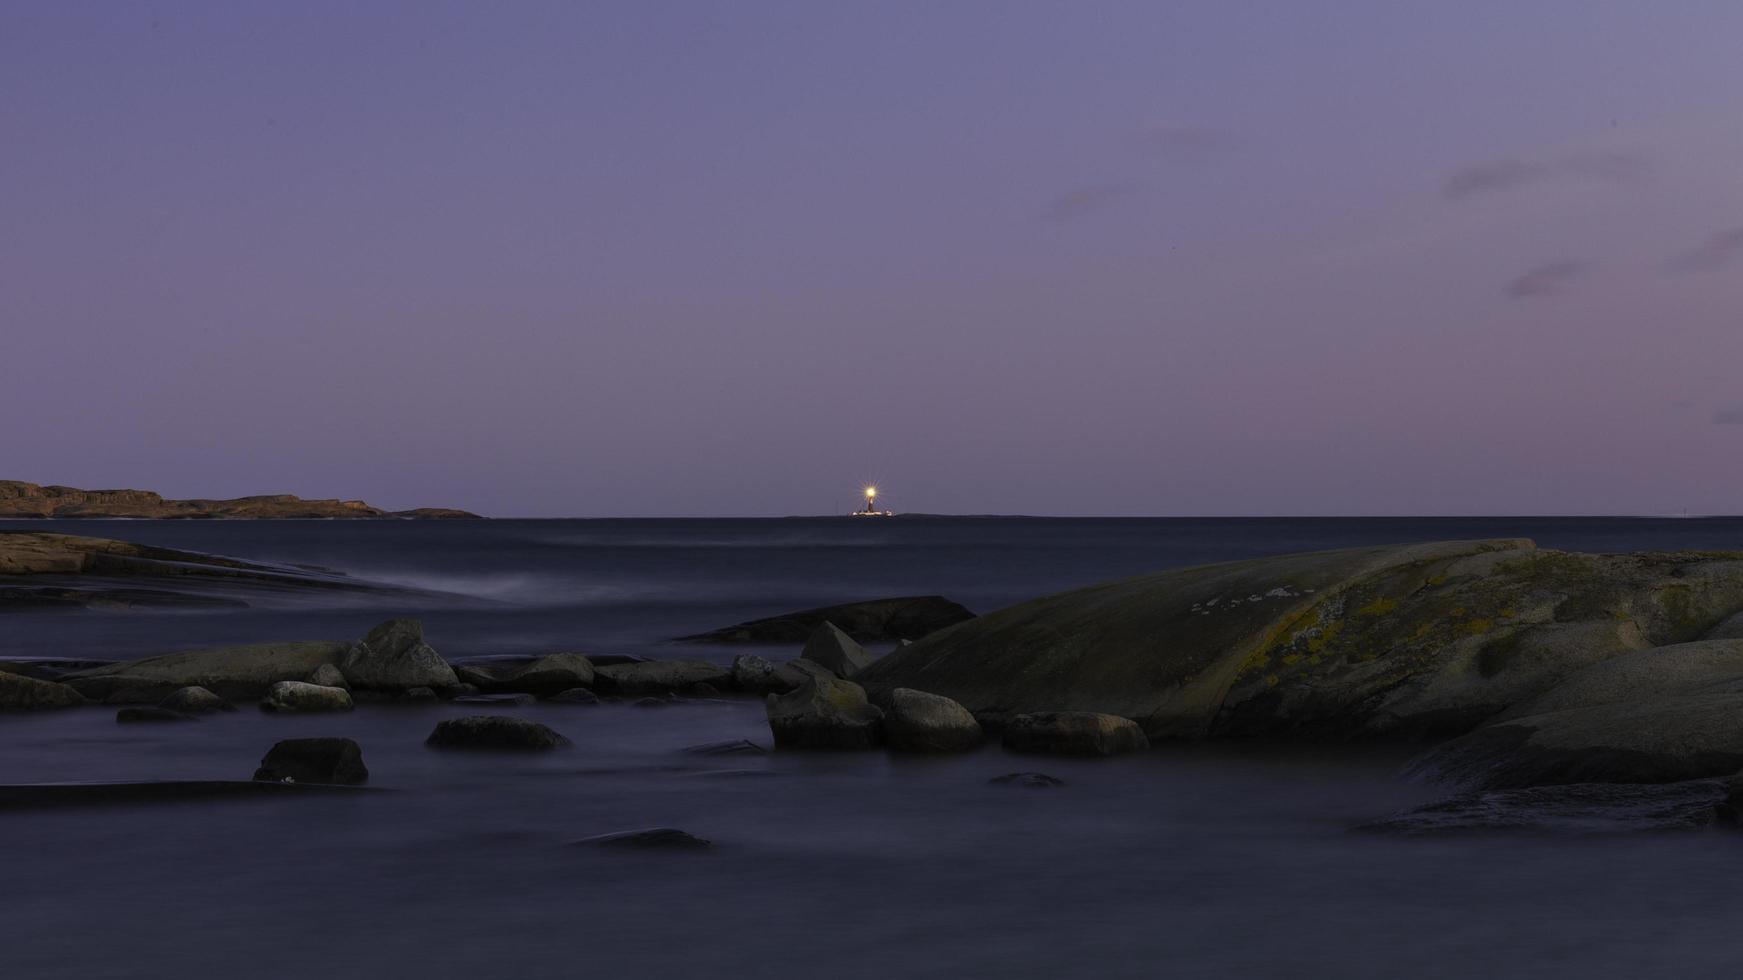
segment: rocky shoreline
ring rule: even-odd
[[[654,707],[682,700],[762,697],[774,749],[964,753],[994,742],[1013,753],[1107,756],[1181,740],[1237,739],[1291,742],[1413,741],[1425,744],[1404,775],[1447,785],[1462,795],[1369,826],[1406,833],[1590,824],[1606,809],[1666,828],[1736,822],[1743,800],[1733,783],[1743,758],[1743,554],[1699,552],[1605,555],[1540,550],[1524,540],[1489,540],[1342,550],[1181,569],[1049,596],[977,617],[937,596],[829,608],[861,634],[888,638],[888,611],[920,602],[953,620],[878,658],[816,609],[765,620],[787,635],[795,622],[814,623],[797,657],[781,662],[746,653],[725,664],[699,659],[649,660],[558,652],[517,659],[449,663],[430,645],[416,619],[389,620],[357,640],[305,641],[198,650],[100,666],[37,661],[0,665],[0,711],[112,706],[129,722],[192,720],[244,700],[276,713],[347,712],[371,703],[444,701],[507,708],[534,701],[581,706],[618,702]],[[562,733],[507,712],[447,720],[428,736],[431,748],[551,751],[569,743]],[[751,631],[743,624],[716,632],[731,639]]]
[[[420,508],[391,512],[357,500],[305,499],[289,494],[260,495],[229,499],[169,499],[150,491],[127,489],[90,490],[54,485],[45,486],[21,481],[0,481],[0,519],[361,519],[480,519],[479,515],[453,508]]]

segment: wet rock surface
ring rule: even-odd
[[[338,663],[338,668],[352,687],[382,690],[402,690],[415,687],[452,688],[461,683],[454,671],[425,640],[421,622],[414,619],[394,619],[380,624],[369,632],[359,644],[348,648]]]
[[[867,700],[864,690],[851,682],[828,676],[821,676],[785,695],[767,695],[766,712],[776,747],[792,749],[869,749],[879,744],[883,712]]]
[[[352,785],[360,785],[367,782],[369,775],[359,744],[350,738],[320,737],[282,740],[275,744],[262,759],[252,778],[257,781]]]
[[[961,752],[977,748],[985,740],[981,727],[974,717],[959,704],[947,698],[905,688],[897,688],[877,698],[877,703],[884,713],[882,732],[885,745],[894,751],[928,753]]]
[[[1081,756],[1106,756],[1147,749],[1149,744],[1142,730],[1132,720],[1112,715],[1088,712],[1043,712],[1016,715],[1004,727],[1002,739],[1005,748],[1013,752]]]
[[[1727,796],[1726,784],[1718,779],[1655,785],[1579,784],[1462,794],[1361,825],[1355,829],[1368,832],[1416,836],[1501,831],[1556,833],[1613,833],[1699,829],[1714,823]]]
[[[434,748],[516,751],[544,751],[570,745],[570,740],[545,725],[512,716],[494,715],[490,716],[471,716],[441,721],[426,740],[426,744]]]
[[[575,842],[575,846],[581,846],[624,849],[670,850],[696,850],[710,847],[713,842],[695,836],[679,829],[662,827],[625,831],[605,834],[584,838]]]
[[[86,703],[86,698],[76,689],[65,684],[9,672],[0,672],[0,711],[32,711],[75,707]]]
[[[341,712],[354,710],[354,703],[351,694],[341,688],[331,688],[295,681],[285,681],[272,685],[258,705],[263,711],[281,713]]]

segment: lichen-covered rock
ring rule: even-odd
[[[1020,714],[1010,719],[1003,731],[1003,747],[1015,752],[1083,756],[1105,756],[1148,749],[1148,742],[1141,728],[1129,719],[1106,714],[1087,712],[1039,712]]]
[[[0,711],[42,710],[74,707],[87,703],[86,698],[77,690],[65,684],[30,677],[15,673],[0,672]]]
[[[785,644],[804,642],[823,622],[833,623],[859,642],[873,642],[903,639],[913,640],[974,618],[974,613],[941,595],[890,598],[815,608],[742,623],[706,633],[680,638],[690,642]]]
[[[402,690],[415,687],[452,688],[461,683],[454,671],[424,639],[421,621],[413,619],[393,619],[378,625],[340,659],[338,666],[352,687],[382,690]]]
[[[819,625],[806,642],[800,659],[821,665],[840,678],[847,679],[871,664],[877,659],[844,632],[832,624],[827,622]]]
[[[350,693],[342,689],[325,687],[297,681],[284,681],[272,685],[260,703],[260,709],[271,712],[296,713],[350,711],[355,707]]]
[[[234,705],[203,687],[194,686],[180,689],[174,692],[158,704],[158,708],[186,715],[199,715],[237,711]]]
[[[883,711],[883,742],[894,751],[941,753],[968,751],[980,745],[984,738],[981,726],[965,708],[951,699],[906,688],[896,688],[878,700],[878,705]]]
[[[683,690],[704,683],[720,687],[732,686],[732,673],[729,667],[700,660],[672,660],[629,663],[595,667],[593,684],[597,690],[607,693],[634,696]]]
[[[343,673],[335,663],[323,663],[312,672],[305,680],[309,683],[315,684],[319,686],[343,688],[348,690],[350,685]]]
[[[435,748],[523,751],[538,751],[554,749],[571,744],[569,739],[544,725],[513,716],[491,715],[465,717],[441,721],[426,740],[426,744]]]
[[[366,784],[369,775],[358,743],[349,738],[321,737],[282,740],[276,743],[263,758],[252,778],[257,781],[352,785]]]
[[[823,749],[864,749],[878,745],[883,712],[867,700],[864,690],[856,684],[833,677],[820,677],[784,695],[769,694],[766,699],[766,712],[776,746],[782,748]]]
[[[335,641],[254,644],[187,651],[133,661],[126,661],[71,673],[65,680],[87,697],[107,703],[156,703],[182,688],[198,685],[228,700],[252,700],[262,698],[270,686],[281,681],[302,681],[323,664],[334,664],[353,644]]]

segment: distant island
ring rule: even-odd
[[[357,500],[305,499],[289,494],[261,495],[230,499],[167,499],[155,492],[129,489],[87,490],[55,485],[45,486],[19,481],[0,481],[0,519],[469,519],[479,519],[479,515],[452,508],[422,508],[400,511],[387,511]]]

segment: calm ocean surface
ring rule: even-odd
[[[461,707],[368,705],[348,716],[279,717],[248,711],[187,725],[118,727],[110,709],[0,716],[0,781],[247,777],[275,739],[328,733],[358,738],[379,792],[336,797],[0,813],[0,899],[7,977],[576,977],[1721,976],[1743,964],[1743,938],[1729,906],[1743,843],[1728,834],[1387,838],[1349,832],[1352,825],[1443,794],[1395,779],[1400,749],[1330,755],[1304,747],[1167,747],[1143,756],[1091,762],[1008,756],[996,747],[952,759],[902,759],[879,753],[716,758],[683,754],[682,747],[734,737],[768,742],[760,704],[739,700],[665,707],[536,705],[514,710],[570,735],[573,749],[536,758],[462,757],[425,751],[422,737]],[[243,557],[312,564],[452,594],[431,600],[294,599],[242,611],[9,614],[0,618],[0,656],[132,657],[222,642],[354,637],[391,614],[422,617],[431,643],[449,658],[556,651],[729,658],[741,649],[670,645],[668,638],[783,610],[890,595],[942,593],[980,612],[1070,586],[1152,570],[1268,554],[1413,540],[1525,536],[1545,547],[1611,551],[1743,548],[1743,519],[1158,519],[636,520],[443,522],[13,522],[0,527],[92,534]],[[587,835],[662,824],[715,840],[709,852],[614,854],[569,845]],[[1068,781],[1052,791],[988,785],[992,775],[1041,769]]]

